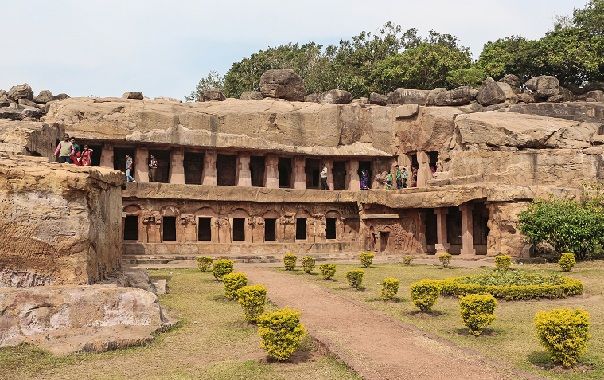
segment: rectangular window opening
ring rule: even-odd
[[[336,239],[337,237],[336,220],[338,219],[334,218],[326,218],[326,239]]]
[[[264,240],[267,241],[276,241],[276,219],[274,218],[266,218],[264,219],[265,223]]]
[[[296,218],[296,240],[306,240],[307,238],[307,230],[306,232],[307,226],[307,219],[305,218]]]
[[[233,227],[232,231],[233,235],[232,240],[235,241],[245,241],[245,218],[233,218]]]
[[[251,181],[253,186],[257,187],[261,187],[265,186],[264,180],[265,174],[265,157],[261,156],[251,156],[250,161]]]
[[[176,217],[172,216],[164,216],[162,219],[162,241],[176,241]]]
[[[217,157],[217,186],[236,186],[237,182],[237,156],[233,155],[225,155],[219,154]]]
[[[202,181],[202,174],[204,166],[204,153],[200,152],[184,152],[184,160],[183,164],[185,173],[185,184],[192,184],[201,185]]]
[[[124,234],[123,238],[127,241],[138,241],[138,215],[126,215],[124,223]]]
[[[279,182],[279,188],[291,188],[292,178],[292,158],[285,158],[281,157],[278,162]]]
[[[211,228],[211,218],[207,217],[200,217],[198,220],[198,241],[211,241],[212,239]]]
[[[149,168],[149,181],[154,182],[169,183],[170,176],[171,154],[170,150],[149,150],[149,161],[151,156],[153,156],[157,162],[157,168]],[[145,165],[149,165],[150,162],[146,162]]]

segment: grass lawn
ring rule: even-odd
[[[28,346],[0,349],[0,379],[203,379],[359,379],[356,375],[334,359],[319,350],[309,338],[305,341],[302,348],[294,357],[292,361],[283,363],[267,362],[265,353],[259,346],[259,339],[255,328],[244,321],[241,308],[237,303],[224,300],[222,283],[214,281],[211,273],[183,269],[173,270],[151,271],[151,276],[169,276],[170,294],[161,296],[160,302],[168,308],[170,314],[181,318],[181,323],[178,327],[160,335],[154,342],[144,347],[138,347],[97,354],[76,354],[63,357],[57,357]]]
[[[366,288],[363,292],[349,288],[345,276],[346,271],[360,266],[356,265],[337,265],[337,271],[333,281],[326,281],[315,273],[312,277],[299,269],[293,273],[332,289],[337,294],[363,302],[370,307],[380,310],[400,320],[479,352],[497,361],[504,360],[521,369],[531,371],[552,379],[604,379],[604,262],[597,261],[578,264],[569,275],[582,281],[585,289],[584,294],[580,296],[557,300],[511,301],[500,301],[495,311],[496,319],[483,336],[477,337],[468,334],[461,320],[457,298],[439,298],[432,314],[420,314],[410,299],[409,286],[412,282],[425,278],[435,279],[481,273],[492,269],[480,268],[475,269],[461,268],[453,268],[445,269],[434,266],[420,265],[404,266],[400,264],[378,264],[366,269],[363,284]],[[581,365],[573,370],[565,370],[557,367],[551,368],[549,357],[539,344],[534,328],[533,319],[537,311],[558,307],[580,307],[586,309],[591,315],[590,340],[587,353],[582,359]],[[400,281],[399,300],[386,302],[379,299],[382,280],[386,277],[397,277]],[[522,268],[544,272],[559,272],[557,265],[524,265]]]

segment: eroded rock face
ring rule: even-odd
[[[142,92],[126,92],[121,96],[125,99],[139,100],[143,100],[144,98]]]
[[[215,89],[210,89],[208,90],[204,90],[201,95],[201,97],[198,101],[224,101],[226,98],[222,91]]]
[[[327,91],[322,94],[320,99],[321,103],[334,104],[349,104],[352,99],[352,94],[348,91],[336,89],[331,90]]]
[[[384,106],[386,105],[388,101],[388,97],[384,95],[375,92],[371,92],[369,98],[369,103],[372,104],[380,105]]]
[[[490,255],[505,254],[512,253],[521,257],[528,257],[530,247],[525,238],[518,229],[519,214],[528,206],[529,202],[493,202],[488,205],[490,218],[487,224],[489,231],[487,242],[487,251],[493,253]]]
[[[568,103],[544,103],[522,104],[510,105],[510,111],[518,113],[537,115],[570,120],[596,122],[604,123],[604,104],[591,102],[572,102]]]
[[[59,140],[62,136],[62,128],[58,125],[49,124],[31,121],[22,121],[0,120],[0,152],[28,155],[32,154],[54,159],[55,141]]]
[[[246,91],[242,93],[240,97],[241,100],[262,100],[263,98],[263,96],[261,92],[257,91]]]
[[[506,95],[503,89],[491,78],[487,78],[478,93],[476,99],[480,104],[484,106],[488,106],[497,104],[502,103],[506,100]]]
[[[47,90],[42,90],[37,96],[33,98],[34,102],[42,104],[44,104],[53,100],[53,95],[51,91]]]
[[[305,90],[302,78],[292,69],[272,69],[263,73],[260,79],[260,91],[264,97],[268,97],[288,100],[293,101],[304,101]]]
[[[428,97],[427,102],[428,105],[443,106],[458,106],[470,104],[475,99],[479,91],[468,86],[463,86],[448,91],[445,89],[436,89],[431,91]]]
[[[428,97],[430,90],[409,89],[399,88],[392,92],[388,96],[388,104],[411,104],[426,105]]]
[[[0,288],[0,310],[4,310],[0,318],[0,347],[13,346],[25,343],[32,344],[60,355],[78,352],[98,352],[141,344],[151,341],[154,333],[170,327],[175,322],[168,318],[162,310],[155,294],[141,289],[119,287],[111,285],[94,285],[92,286],[51,286],[23,289]]]
[[[534,92],[537,97],[541,99],[547,99],[551,97],[559,94],[560,88],[558,79],[552,76],[541,76],[537,77],[534,77],[525,82],[525,86],[530,90]]]
[[[18,85],[14,86],[9,90],[8,94],[8,98],[9,98],[16,102],[20,99],[25,99],[32,100],[33,98],[33,91],[31,87],[27,84],[21,84],[23,85]]]

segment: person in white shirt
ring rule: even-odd
[[[321,190],[329,190],[329,187],[327,181],[328,174],[328,170],[326,165],[323,165],[323,168],[320,173],[320,186]]]

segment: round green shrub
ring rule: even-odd
[[[414,258],[412,255],[404,255],[402,259],[402,261],[403,265],[407,266],[411,265],[412,262]]]
[[[391,300],[395,297],[398,292],[399,288],[399,279],[391,277],[389,277],[384,279],[382,283],[381,298],[385,300]]]
[[[410,291],[412,300],[416,307],[418,307],[422,312],[426,312],[430,311],[433,306],[436,302],[441,291],[440,282],[434,280],[422,279],[422,280],[412,283],[410,287]]]
[[[304,272],[308,273],[309,275],[314,270],[315,264],[315,260],[313,257],[309,256],[306,256],[302,258],[302,264]]]
[[[447,268],[449,267],[452,256],[450,253],[444,252],[439,252],[438,254],[437,252],[437,257],[439,260],[443,268]]]
[[[470,294],[460,298],[460,309],[463,322],[473,335],[477,336],[481,334],[484,329],[492,323],[495,318],[494,311],[498,301],[490,294]]]
[[[214,277],[218,280],[222,280],[222,277],[227,274],[232,272],[234,263],[232,260],[224,259],[221,259],[214,261],[213,265],[213,269],[212,269]]]
[[[566,272],[570,272],[575,265],[576,264],[575,255],[572,253],[562,253],[562,254],[558,262],[560,266],[562,271]]]
[[[205,272],[209,270],[212,265],[213,261],[213,258],[205,256],[201,256],[196,258],[197,265],[200,271]]]
[[[497,255],[495,258],[496,269],[499,270],[506,270],[510,269],[511,265],[511,256],[507,255]]]
[[[306,332],[304,327],[300,322],[300,314],[297,310],[286,308],[262,314],[258,319],[258,333],[262,339],[261,343],[261,347],[266,350],[267,354],[271,357],[278,360],[288,360],[298,348]]]
[[[354,269],[352,270],[351,270],[346,273],[346,277],[350,286],[358,290],[362,289],[362,283],[364,274],[364,270],[362,269]]]
[[[548,311],[541,311],[535,314],[535,326],[541,343],[551,355],[553,362],[557,364],[561,364],[567,368],[573,367],[578,361],[580,355],[586,350],[587,342],[589,338],[589,313],[580,309],[559,308]]]
[[[334,264],[323,264],[319,266],[319,269],[323,278],[323,279],[328,280],[332,278],[335,275],[336,271],[336,265]]]
[[[237,299],[237,290],[247,285],[248,281],[247,277],[245,273],[239,272],[230,273],[223,275],[222,279],[224,286],[225,293],[225,297],[230,300],[234,300]]]
[[[267,290],[265,286],[261,285],[247,285],[237,290],[237,294],[238,302],[243,308],[246,320],[250,322],[255,322],[260,315],[264,312],[264,308],[266,301]]]
[[[297,256],[291,253],[286,253],[284,256],[283,260],[284,264],[284,267],[286,271],[292,271],[295,269],[297,258]]]
[[[375,256],[375,254],[371,252],[362,252],[359,256],[360,262],[361,260],[361,265],[366,268],[370,267],[372,264],[373,259]]]

